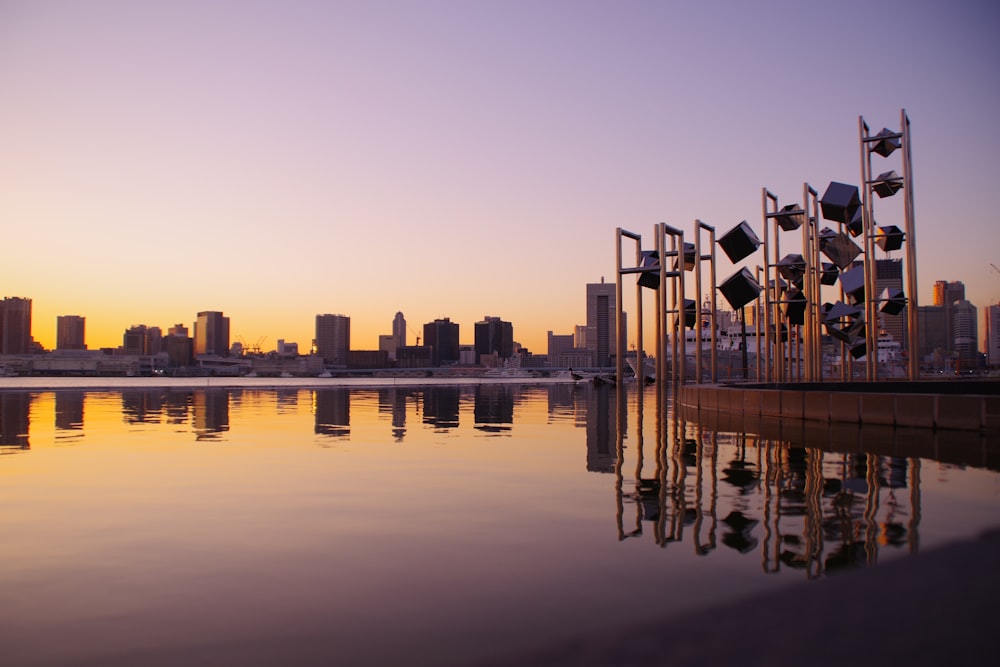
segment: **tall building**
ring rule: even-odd
[[[965,285],[960,281],[936,281],[933,286],[933,305],[938,306],[946,306],[965,299]]]
[[[85,350],[85,318],[80,316],[72,315],[66,315],[64,316],[57,316],[57,335],[56,350]]]
[[[217,311],[203,311],[198,313],[194,326],[194,352],[195,356],[206,355],[226,356],[229,352],[230,332],[230,319]]]
[[[551,330],[547,332],[547,356],[551,357],[561,355],[565,353],[572,352],[575,346],[573,334],[554,334]]]
[[[985,310],[986,336],[985,348],[988,358],[987,362],[991,366],[1000,366],[1000,304],[988,306]]]
[[[350,317],[339,314],[318,314],[316,318],[316,338],[315,343],[317,355],[323,358],[324,363],[346,367],[348,362],[348,353],[350,349]]]
[[[976,309],[971,303],[965,300],[961,300],[952,305],[952,314],[953,352],[961,369],[974,368],[978,366],[978,321]]]
[[[955,351],[954,344],[954,323],[953,304],[965,300],[965,285],[960,281],[936,281],[933,286],[933,305],[942,307],[944,311],[945,323],[945,335],[948,342],[946,352],[952,355]]]
[[[402,312],[396,312],[393,322],[392,333],[395,344],[395,348],[403,347],[407,345],[406,338],[406,321]]]
[[[933,368],[943,368],[945,359],[948,355],[951,344],[948,338],[948,327],[946,323],[946,315],[944,306],[920,306],[918,319],[920,348],[920,361],[931,360]]]
[[[0,303],[0,354],[27,354],[32,351],[31,320],[32,299],[17,297],[6,297]]]
[[[607,367],[614,365],[613,356],[616,352],[617,347],[616,326],[616,285],[612,283],[605,283],[602,276],[601,283],[586,285],[586,325],[588,329],[585,347],[591,350],[594,356],[594,366]]]
[[[474,339],[475,363],[479,363],[482,356],[496,355],[499,360],[510,359],[514,353],[514,344],[512,323],[501,320],[501,318],[493,316],[484,316],[483,320],[474,324]]]
[[[424,345],[431,348],[431,360],[432,366],[439,366],[458,362],[460,358],[459,331],[459,324],[451,322],[448,317],[441,319],[437,319],[430,323],[426,323],[423,328],[424,336]]]

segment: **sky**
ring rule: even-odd
[[[804,181],[822,192],[830,181],[859,183],[858,119],[897,130],[904,107],[911,121],[919,304],[929,304],[934,280],[964,281],[968,299],[981,308],[1000,299],[1000,234],[991,195],[998,174],[1000,87],[1000,6],[984,1],[703,2],[478,1],[138,0],[0,0],[0,295],[32,298],[34,338],[52,349],[58,314],[86,316],[88,348],[117,347],[131,324],[192,326],[197,311],[221,310],[231,319],[231,335],[272,350],[280,338],[308,348],[320,312],[350,315],[353,349],[375,349],[397,311],[405,313],[412,345],[423,324],[442,316],[460,324],[462,342],[472,342],[474,323],[491,314],[513,322],[515,339],[536,353],[546,352],[546,332],[569,333],[585,320],[585,283],[615,280],[615,229],[641,233],[650,248],[654,225],[661,221],[690,233],[697,218],[723,232],[745,219],[760,233],[762,187],[776,194],[782,205],[800,200]],[[876,201],[877,223],[903,225],[903,197]],[[899,169],[899,152],[873,168]],[[734,269],[721,257],[719,281]]]

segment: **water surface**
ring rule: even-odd
[[[613,390],[573,384],[370,387],[367,388],[263,387],[0,391],[0,532],[5,562],[0,574],[0,663],[24,665],[81,664],[464,664],[740,599],[761,591],[871,566],[977,534],[995,523],[1000,483],[989,456],[949,459],[946,442],[914,454],[856,442],[810,447],[658,417],[656,392],[630,393],[626,411],[618,413]]]

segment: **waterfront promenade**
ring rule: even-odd
[[[695,665],[796,666],[977,665],[993,664],[1000,645],[996,632],[996,602],[1000,597],[1000,530],[992,531],[975,540],[948,545],[866,570],[846,572],[814,582],[797,582],[783,589],[682,616],[653,618],[641,625],[611,628],[600,637],[586,636],[527,655],[504,656],[479,667],[517,664],[526,667],[670,666],[683,667]],[[647,592],[651,596],[670,596],[669,590]]]

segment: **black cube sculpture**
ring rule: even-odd
[[[903,181],[894,170],[881,173],[874,181],[872,187],[875,193],[881,198],[892,196],[903,187]]]
[[[891,131],[887,128],[883,128],[880,132],[873,136],[879,140],[871,144],[871,151],[876,153],[884,157],[888,157],[897,149],[901,148],[901,138],[899,134]]]
[[[639,274],[638,283],[641,287],[652,289],[658,289],[660,283],[659,274],[659,260],[656,251],[642,251],[640,266],[644,271]]]
[[[831,182],[820,201],[822,215],[824,219],[845,223],[849,223],[861,205],[858,187],[837,182]]]
[[[769,217],[773,217],[781,229],[785,231],[792,231],[799,228],[805,221],[805,212],[795,204],[790,204],[783,207],[776,213],[769,214]]]
[[[902,246],[905,237],[904,232],[894,225],[887,225],[889,226],[879,227],[875,236],[875,242],[883,251],[888,252],[899,250]]]
[[[834,263],[822,262],[821,266],[820,279],[820,284],[831,286],[836,284],[839,273],[839,269]]]
[[[697,323],[697,317],[696,302],[691,299],[684,299],[684,326],[687,328],[695,328]]]
[[[694,269],[696,260],[694,244],[685,242],[683,244],[683,249],[680,254],[683,256],[683,267],[685,271],[690,271]],[[676,271],[679,267],[679,258],[674,260],[674,268]]]
[[[853,237],[861,236],[864,230],[863,217],[863,208],[858,208],[858,209],[851,219],[846,225],[847,232]]]
[[[790,324],[800,325],[804,325],[807,302],[805,297],[799,289],[792,289],[787,293],[782,301],[783,314]]]
[[[746,268],[742,268],[719,285],[718,289],[727,300],[733,310],[741,308],[758,297],[763,289]]]
[[[820,251],[840,269],[845,270],[863,250],[846,234],[842,232],[834,233],[824,236],[823,232],[820,233]]]
[[[778,272],[783,278],[791,283],[800,283],[805,271],[805,258],[800,254],[788,254],[779,260],[776,266]]]
[[[844,319],[853,320],[859,317],[862,313],[862,308],[839,301],[834,304],[823,304],[824,321],[829,322],[837,322]]]
[[[720,237],[717,241],[731,262],[735,263],[745,258],[757,250],[761,244],[759,239],[745,220],[744,220]]]
[[[898,315],[906,308],[906,299],[902,290],[894,288],[886,288],[882,293],[880,297],[880,311],[890,315]]]
[[[865,298],[865,281],[864,266],[859,264],[855,267],[841,273],[839,277],[843,291],[850,299],[852,304],[862,303]]]
[[[850,354],[854,359],[858,359],[866,355],[867,348],[867,344],[865,339],[860,339],[850,346]]]

